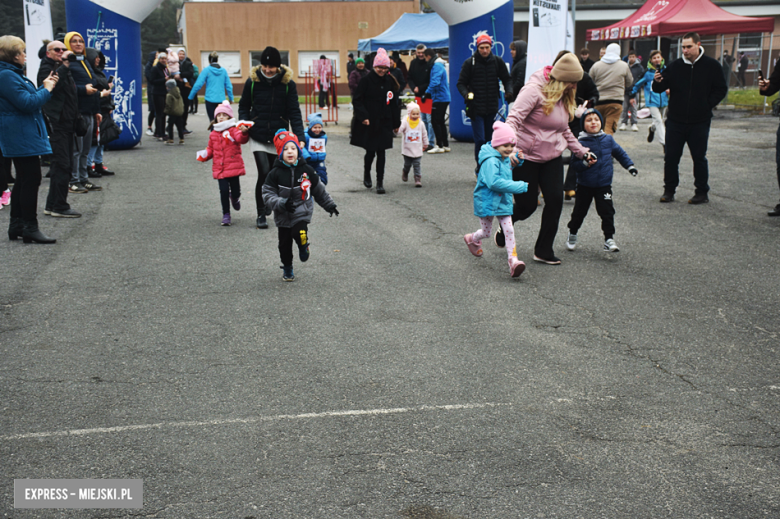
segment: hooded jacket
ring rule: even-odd
[[[150,81],[151,77],[151,73],[156,58],[157,52],[153,51],[149,53],[149,58],[144,68],[144,76],[147,81],[147,96],[150,97],[154,94],[154,85]]]
[[[542,90],[549,80],[549,71],[553,68],[548,66],[535,72],[529,79],[524,88],[517,97],[507,118],[507,122],[514,130],[517,137],[516,151],[523,150],[526,160],[538,163],[544,163],[559,157],[566,148],[570,149],[576,157],[582,157],[588,150],[577,141],[569,127],[569,115],[564,106],[563,101],[558,101],[550,115],[543,114],[543,105],[546,100]]]
[[[104,71],[105,63],[105,56],[101,55],[100,51],[93,48],[87,48],[85,52],[87,59],[92,66],[93,64],[93,70],[96,87],[101,93],[106,90],[109,90],[109,81]],[[108,95],[99,97],[100,109],[101,114],[106,115],[115,108],[115,106],[112,95]],[[101,66],[94,66],[95,60],[101,56]]]
[[[433,64],[430,75],[430,81],[426,91],[430,96],[434,103],[443,102],[449,103],[451,100],[449,86],[446,69],[443,63],[437,62]]]
[[[187,96],[195,82],[194,75],[194,67],[192,62],[188,56],[187,58],[185,53],[185,59],[179,62],[180,64],[180,76],[184,81],[186,78],[186,83],[184,83],[183,92]]]
[[[207,147],[205,160],[213,159],[212,171],[214,179],[221,179],[245,175],[245,167],[241,152],[241,145],[248,142],[248,135],[237,129],[235,118],[215,124],[209,136],[209,142]]]
[[[227,71],[221,67],[218,63],[212,63],[200,73],[196,82],[189,94],[188,98],[193,99],[204,84],[206,85],[205,100],[211,103],[220,103],[226,99],[225,92],[227,92],[227,96],[231,103],[234,101],[233,89]]]
[[[587,146],[597,157],[597,162],[589,167],[581,160],[572,160],[571,167],[576,172],[578,184],[589,187],[604,187],[612,184],[613,174],[613,156],[626,169],[634,165],[627,153],[619,146],[611,135],[605,133],[602,128],[597,134],[589,134],[584,129],[584,122],[587,115],[595,112],[601,120],[603,129],[604,121],[602,115],[597,110],[588,109],[581,118],[581,131],[579,139],[583,146]]]
[[[184,112],[184,103],[179,88],[176,85],[167,92],[164,111],[165,115],[174,116],[182,116]]]
[[[640,88],[644,88],[645,96],[645,106],[662,108],[668,106],[668,97],[665,91],[660,93],[653,92],[652,87],[656,70],[652,63],[648,63],[646,71],[643,76],[635,84],[630,95],[634,95],[638,92]],[[666,69],[663,59],[658,71],[663,74]]]
[[[470,92],[474,94],[473,102],[468,104],[469,115],[490,116],[498,113],[500,92],[499,79],[503,85],[507,99],[513,99],[513,92],[509,74],[505,62],[499,57],[491,53],[485,59],[476,50],[473,55],[465,60],[462,66],[457,84],[458,90],[465,100]]]
[[[393,147],[394,129],[398,129],[401,124],[398,97],[393,94],[397,89],[397,81],[389,74],[380,77],[374,70],[361,80],[353,98],[354,115],[351,124],[351,144],[372,151],[389,149]],[[366,120],[370,121],[368,126],[361,123]]]
[[[44,57],[38,70],[37,81],[40,88],[45,80],[52,71],[56,70],[59,77],[57,84],[51,93],[51,98],[43,107],[43,112],[53,126],[63,130],[73,132],[75,128],[76,117],[79,116],[78,103],[78,96],[75,82],[72,77],[68,66],[62,66],[50,58]]]
[[[625,93],[629,92],[634,82],[634,78],[630,69],[627,63],[622,61],[619,56],[608,51],[601,60],[595,63],[588,72],[595,83],[599,93],[599,100],[598,104],[619,103],[623,103]]]
[[[510,74],[513,95],[517,96],[524,85],[525,81],[527,58],[527,43],[523,40],[518,40],[514,42],[516,57],[513,63]]]
[[[290,166],[277,158],[273,167],[269,172],[262,189],[262,195],[265,206],[273,209],[275,225],[279,228],[289,228],[300,222],[310,223],[313,213],[313,199],[323,208],[329,212],[337,206],[327,191],[319,176],[312,167],[308,165],[300,158],[295,166]],[[310,195],[305,200],[301,184],[306,178],[312,183],[309,189]],[[284,207],[288,198],[292,198],[294,202],[294,212],[288,213]]]
[[[263,143],[272,143],[275,133],[281,128],[289,129],[298,137],[299,141],[304,142],[305,137],[296,84],[292,80],[293,70],[283,64],[278,74],[270,79],[264,77],[261,72],[261,66],[257,66],[252,69],[249,77],[244,86],[238,109],[240,119],[254,121],[254,125],[248,133],[253,140]]]
[[[326,160],[326,148],[328,137],[323,129],[319,135],[314,135],[311,131],[312,126],[316,124],[322,125],[322,120],[319,113],[313,113],[308,115],[308,127],[305,133],[305,149],[304,158],[311,164],[318,165]]]
[[[482,145],[478,156],[480,167],[476,186],[473,193],[474,213],[477,217],[504,216],[513,215],[513,206],[512,195],[524,193],[528,190],[528,183],[521,181],[513,181],[512,168],[509,157],[505,158],[489,142]]]
[[[23,75],[23,70],[20,66],[4,61],[0,61],[0,128],[0,149],[4,157],[25,157],[50,154],[52,153],[41,108],[51,99],[51,93],[43,87],[38,88],[28,79]]]

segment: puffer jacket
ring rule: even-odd
[[[25,157],[52,154],[45,123],[41,109],[51,98],[51,93],[43,87],[38,88],[28,79],[24,76],[22,67],[4,61],[0,61],[0,97],[0,149],[4,157]]]
[[[527,62],[527,43],[523,40],[516,40],[514,43],[516,53],[516,57],[513,62],[510,74],[513,95],[517,96],[525,83],[526,68]]]
[[[272,143],[275,133],[282,128],[291,130],[298,138],[300,142],[305,142],[305,137],[303,123],[296,85],[292,80],[293,72],[289,67],[282,65],[278,74],[269,80],[262,76],[260,66],[254,67],[251,71],[249,79],[245,83],[238,109],[240,119],[254,121],[254,126],[249,130],[249,135],[253,140],[263,143]]]
[[[648,63],[647,69],[643,77],[636,82],[631,92],[632,96],[636,94],[640,88],[644,87],[645,97],[645,106],[661,108],[668,106],[668,97],[666,92],[657,93],[652,91],[652,84],[654,80],[654,75],[656,71],[652,63]],[[659,72],[663,73],[665,70],[664,62],[662,61]]]
[[[248,142],[248,135],[242,132],[237,128],[235,118],[230,120],[215,124],[209,136],[209,142],[206,150],[207,154],[203,162],[213,158],[212,170],[214,179],[222,179],[245,175],[245,167],[241,152],[241,145]]]
[[[524,151],[525,159],[537,163],[543,163],[548,162],[560,156],[567,147],[576,156],[581,158],[589,150],[578,142],[569,128],[569,115],[562,101],[557,102],[550,115],[544,115],[543,110],[545,99],[542,89],[547,84],[551,67],[548,66],[535,72],[529,79],[525,86],[516,99],[508,116],[507,123],[515,132],[517,139],[516,151]]]
[[[426,92],[430,95],[432,100],[434,103],[445,102],[449,103],[451,99],[447,74],[445,67],[442,63],[437,62],[433,64],[430,75],[430,80]]]
[[[231,103],[234,101],[233,89],[227,71],[221,67],[218,63],[213,63],[204,69],[200,74],[188,97],[190,100],[194,98],[199,90],[206,84],[205,101],[212,103],[220,103],[225,100],[225,94],[227,91],[227,96]]]
[[[521,181],[513,181],[512,168],[509,157],[505,158],[489,143],[484,143],[480,149],[479,156],[479,162],[480,166],[477,183],[473,193],[474,205],[474,213],[476,217],[504,216],[513,215],[513,206],[512,195],[524,193],[528,190],[528,183]]]
[[[618,145],[612,136],[601,131],[595,135],[584,132],[584,123],[579,139],[582,144],[589,147],[590,151],[596,155],[598,161],[589,168],[583,160],[572,160],[571,165],[572,169],[576,172],[578,184],[589,187],[604,187],[612,184],[613,174],[613,156],[626,169],[634,165],[627,153]],[[588,109],[581,118],[583,122],[589,113],[598,113],[603,125],[603,117],[597,110]]]
[[[320,163],[326,161],[326,148],[328,137],[324,131],[321,131],[319,135],[313,135],[310,129],[305,132],[305,149],[304,158],[310,163]]]
[[[300,159],[296,166],[288,166],[278,158],[267,177],[262,189],[263,200],[266,207],[271,207],[274,212],[274,222],[277,227],[288,228],[300,222],[310,223],[313,213],[313,199],[329,213],[336,205],[313,168]],[[304,199],[301,183],[307,179],[311,182],[309,198]],[[294,209],[293,213],[288,213],[285,207],[288,198],[292,198],[294,202]]]
[[[457,84],[458,90],[465,100],[470,92],[474,94],[474,100],[468,104],[468,113],[480,116],[488,116],[496,114],[499,108],[499,98],[500,94],[499,79],[503,85],[507,99],[513,99],[513,94],[510,76],[505,63],[501,58],[491,53],[487,58],[483,58],[477,50],[473,55],[465,60],[462,66]]]
[[[79,110],[80,114],[90,114],[92,115],[100,113],[100,97],[98,92],[91,94],[87,94],[86,89],[86,85],[91,85],[96,88],[98,87],[94,72],[91,65],[84,55],[80,55],[78,61],[71,62],[69,68],[72,76],[77,86]]]
[[[184,105],[182,97],[178,87],[173,87],[167,92],[164,111],[165,115],[174,116],[182,116],[184,112]]]

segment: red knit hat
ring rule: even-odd
[[[273,140],[275,148],[280,159],[282,158],[283,151],[285,146],[288,142],[294,142],[298,150],[299,159],[301,156],[301,150],[299,141],[296,135],[290,131],[283,129],[279,129],[276,133]]]
[[[493,41],[489,34],[481,34],[477,39],[477,47],[482,44],[487,43],[491,45],[492,48],[493,44]]]

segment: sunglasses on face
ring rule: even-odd
[[[55,52],[63,52],[68,49],[64,48],[53,48],[49,50],[51,50]]]

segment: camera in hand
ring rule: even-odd
[[[69,62],[75,62],[79,60],[80,57],[83,61],[83,56],[80,56],[73,53],[70,53],[67,58]]]

